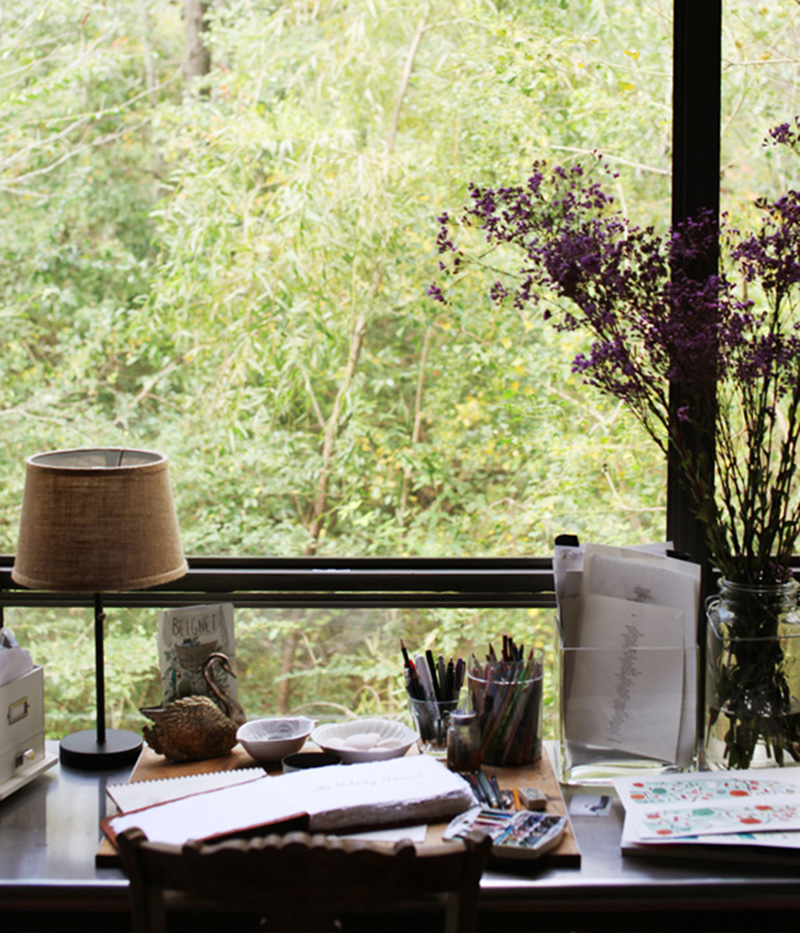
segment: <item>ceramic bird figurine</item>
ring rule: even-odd
[[[235,744],[238,726],[245,722],[245,715],[241,705],[217,684],[213,675],[213,666],[217,662],[226,673],[236,676],[226,655],[219,652],[209,654],[203,668],[203,675],[209,687],[225,708],[225,712],[208,696],[188,696],[173,701],[162,707],[141,709],[142,713],[154,722],[153,726],[146,725],[143,729],[143,736],[151,748],[172,762],[196,760],[227,755]]]

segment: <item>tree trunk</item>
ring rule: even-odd
[[[184,0],[185,34],[186,38],[183,71],[184,76],[187,81],[207,75],[210,71],[211,65],[210,51],[204,43],[203,36],[207,28],[205,18],[208,7],[208,3],[203,0]]]
[[[286,675],[278,685],[277,701],[279,714],[286,715],[291,709],[291,682],[289,675],[293,672],[295,653],[300,637],[299,627],[295,626],[289,633],[285,642],[282,663],[282,674]],[[293,618],[298,619],[301,610],[293,610]]]

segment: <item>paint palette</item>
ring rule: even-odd
[[[488,834],[492,839],[492,856],[504,859],[535,859],[554,848],[563,837],[567,824],[565,817],[538,811],[510,811],[475,807],[456,817],[451,821],[443,835],[444,840],[462,837],[472,831]]]

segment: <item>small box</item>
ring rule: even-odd
[[[56,756],[46,755],[44,743],[44,687],[43,668],[35,665],[32,670],[18,678],[0,686],[0,800],[55,763]]]

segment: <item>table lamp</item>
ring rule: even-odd
[[[96,686],[96,729],[78,732],[63,738],[60,744],[60,761],[67,766],[85,770],[106,770],[134,763],[142,747],[142,738],[133,732],[106,729],[103,643],[104,615],[101,592],[147,588],[175,580],[187,572],[170,484],[166,457],[158,452],[117,448],[88,448],[43,452],[26,459],[26,474],[17,551],[11,575],[15,582],[33,589],[94,593],[95,674]]]

